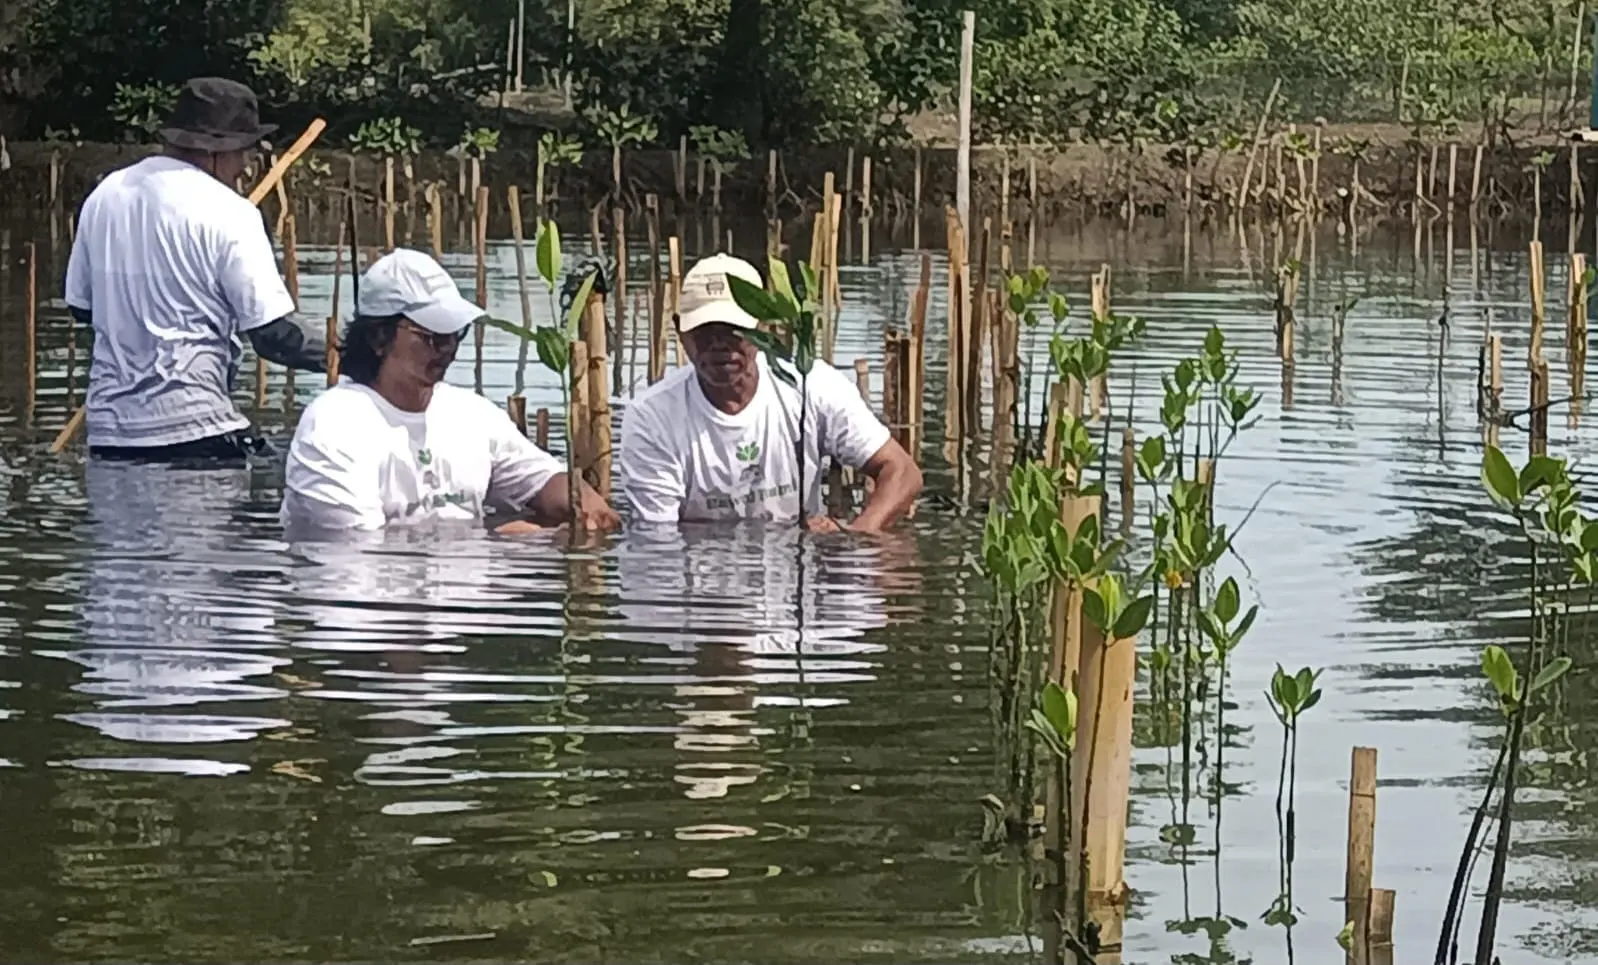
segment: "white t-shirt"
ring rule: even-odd
[[[683,366],[643,393],[626,409],[618,453],[623,487],[638,519],[659,524],[683,520],[792,519],[798,515],[800,483],[795,450],[799,435],[800,390],[775,377],[763,355],[756,397],[737,415],[715,409],[704,394],[692,366]],[[817,360],[808,378],[804,489],[807,514],[822,512],[821,457],[827,455],[850,467],[861,468],[891,439],[891,431],[874,416],[855,387],[833,367]]]
[[[345,378],[310,402],[301,417],[287,457],[281,518],[290,533],[380,529],[391,523],[436,520],[480,521],[488,505],[520,509],[530,502],[565,466],[525,438],[506,414],[491,402],[467,390],[440,382],[425,413],[405,412],[393,406],[372,389]]]
[[[82,206],[65,279],[66,304],[92,313],[95,335],[90,381],[86,396],[89,444],[121,447],[172,445],[246,428],[249,424],[229,399],[243,352],[237,335],[291,314],[296,307],[283,282],[259,211],[245,198],[195,166],[168,156],[154,156],[111,173],[92,191]]]

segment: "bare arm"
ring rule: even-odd
[[[552,477],[526,507],[532,513],[539,525],[552,527],[569,523],[572,516],[566,472],[561,472]],[[585,529],[611,530],[620,526],[620,518],[599,493],[584,481],[580,481],[580,500],[579,515]]]
[[[874,481],[874,486],[862,510],[848,528],[855,532],[875,533],[883,531],[905,515],[923,488],[923,474],[913,459],[895,440],[890,439],[861,467],[861,471]]]
[[[269,361],[289,368],[318,373],[326,371],[327,349],[324,336],[318,333],[310,323],[299,319],[297,313],[249,330],[247,334],[257,354]]]

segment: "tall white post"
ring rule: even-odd
[[[970,177],[972,84],[975,19],[974,11],[963,11],[958,107],[959,112],[956,205],[962,228],[969,238],[972,232],[970,220]]]

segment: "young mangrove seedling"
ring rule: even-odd
[[[797,296],[791,284],[786,264],[777,258],[770,258],[768,265],[770,292],[732,275],[727,276],[732,295],[740,308],[759,321],[770,324],[774,331],[760,329],[744,330],[739,333],[766,356],[770,373],[800,390],[799,430],[795,450],[800,482],[798,489],[800,528],[804,527],[807,512],[806,455],[808,404],[808,377],[816,361],[817,315],[819,308],[813,297],[819,290],[816,275],[806,262],[799,263],[803,289]],[[788,366],[798,371],[797,381]]]
[[[1281,891],[1264,917],[1268,924],[1280,923],[1289,928],[1297,920],[1292,898],[1292,868],[1295,856],[1296,794],[1296,764],[1299,718],[1321,700],[1322,692],[1316,685],[1321,671],[1306,667],[1294,674],[1288,674],[1278,663],[1267,696],[1272,710],[1284,729],[1276,804],[1279,828]]]
[[[520,338],[522,342],[521,358],[525,358],[525,346],[530,343],[536,347],[539,362],[559,379],[565,418],[567,482],[573,536],[579,526],[581,498],[580,472],[576,462],[575,434],[572,407],[572,397],[578,375],[572,368],[570,344],[581,336],[581,320],[598,278],[598,272],[590,272],[583,280],[568,309],[564,327],[542,326],[532,330],[501,319],[489,318],[487,324]],[[552,318],[560,318],[555,306],[557,282],[563,268],[558,229],[552,220],[540,223],[536,244],[537,270],[549,293]]]

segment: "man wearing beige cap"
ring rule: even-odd
[[[743,334],[758,322],[735,303],[725,277],[733,275],[758,286],[764,283],[751,264],[724,254],[699,261],[683,278],[677,323],[691,365],[674,372],[639,396],[625,411],[619,455],[623,487],[638,520],[648,523],[743,519],[794,519],[802,510],[812,531],[880,532],[905,514],[922,488],[922,476],[916,464],[869,409],[853,385],[831,366],[817,360],[806,382],[804,477],[801,481],[795,450],[800,435],[801,393],[771,372],[768,361]],[[821,469],[823,455],[863,472],[875,482],[864,508],[851,523],[822,516]]]

